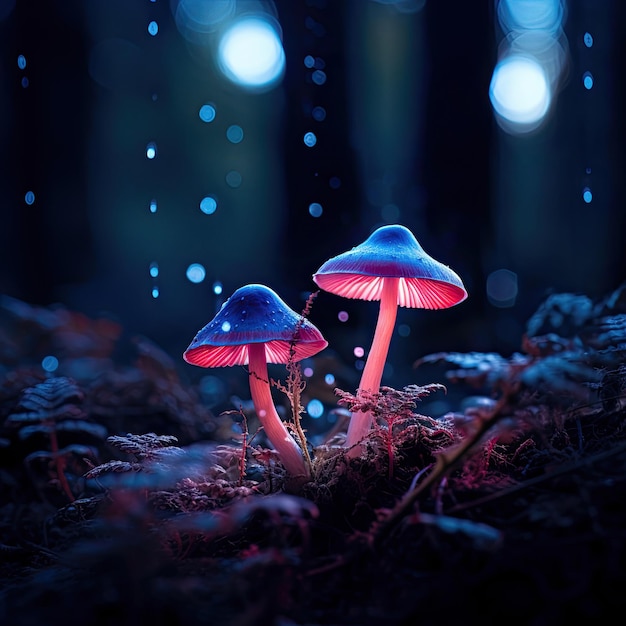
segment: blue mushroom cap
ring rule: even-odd
[[[323,289],[340,296],[366,300],[380,300],[384,278],[400,278],[397,303],[400,306],[433,309],[447,308],[467,299],[467,292],[460,277],[447,266],[434,259],[426,253],[409,229],[401,225],[389,225],[378,228],[362,243],[349,250],[326,261],[313,276],[315,283]]]
[[[192,364],[204,367],[221,367],[248,364],[248,345],[252,343],[264,343],[268,363],[287,363],[291,361],[298,361],[318,353],[327,346],[327,342],[317,328],[300,314],[293,311],[271,288],[258,284],[249,284],[236,290],[224,304],[214,318],[199,331],[183,355],[184,360]]]

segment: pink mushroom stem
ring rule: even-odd
[[[252,343],[248,345],[249,365],[249,382],[252,399],[259,420],[270,442],[279,454],[280,458],[288,473],[294,476],[304,476],[309,477],[310,473],[305,464],[300,448],[285,426],[277,412],[271,395],[265,351],[265,345],[261,343]]]
[[[397,316],[397,303],[399,283],[400,278],[384,277],[383,281],[378,318],[372,344],[368,355],[359,386],[359,391],[363,390],[372,393],[379,393],[381,381]],[[358,412],[352,413],[348,429],[345,447],[352,447],[359,443],[371,428],[372,418],[371,412]],[[358,447],[353,450],[352,455],[358,454]]]

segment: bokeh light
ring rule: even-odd
[[[594,82],[594,80],[592,74],[588,71],[583,74],[583,84],[585,88],[585,89],[590,90],[592,89]]]
[[[157,155],[157,147],[155,142],[149,142],[146,147],[146,157],[151,160],[155,159]]]
[[[312,81],[317,85],[322,85],[326,83],[327,77],[325,72],[321,70],[316,70],[312,73],[311,77]]]
[[[223,286],[221,282],[219,281],[215,281],[212,286],[213,293],[217,295],[221,295],[223,291]]]
[[[317,138],[314,132],[306,132],[303,139],[305,145],[308,147],[312,147],[316,145],[317,141]]]
[[[321,418],[324,412],[324,406],[322,402],[317,399],[311,399],[306,406],[306,410],[309,416],[314,419],[317,419]]]
[[[159,30],[158,23],[155,21],[151,21],[148,25],[148,29],[147,27],[148,32],[151,36],[155,36],[157,35]]]
[[[365,352],[364,348],[360,346],[357,346],[353,349],[353,353],[355,357],[360,358],[364,356]]]
[[[516,56],[511,56],[504,59],[497,64],[492,77],[489,93],[491,102],[499,123],[505,130],[515,133],[525,133],[536,129],[540,125],[549,109],[551,101],[551,93],[543,68],[530,57]]]
[[[200,119],[206,123],[210,123],[215,119],[216,115],[216,111],[215,107],[211,104],[206,104],[202,105],[199,111],[199,115]]]
[[[591,189],[589,187],[585,187],[583,190],[583,194],[582,194],[584,202],[588,204],[592,202],[593,196]]]
[[[232,188],[238,188],[242,183],[242,175],[237,170],[232,170],[227,173],[225,179],[228,186]]]
[[[152,262],[149,267],[149,272],[151,277],[155,278],[158,277],[159,273],[159,267],[157,262]]]
[[[514,305],[518,294],[518,279],[517,274],[507,269],[498,269],[489,274],[486,281],[486,291],[489,302],[494,306],[501,308],[510,307]]]
[[[240,126],[236,125],[232,125],[227,128],[226,134],[227,138],[231,143],[236,144],[240,143],[244,139],[244,134],[243,130]]]
[[[206,276],[206,272],[205,268],[202,264],[198,263],[193,263],[188,266],[186,272],[186,276],[189,281],[196,284],[200,283],[204,280]]]
[[[26,205],[30,205],[34,204],[35,200],[35,195],[33,191],[27,191],[24,198]]]
[[[43,358],[41,364],[42,368],[47,372],[51,373],[57,370],[59,365],[59,361],[56,357],[52,355],[48,355]]]
[[[241,87],[252,90],[265,90],[276,86],[283,78],[285,67],[285,55],[277,25],[260,16],[241,18],[233,22],[226,30],[222,36],[218,47],[218,60],[219,66],[225,76],[232,82]]]
[[[349,316],[348,312],[341,310],[338,314],[338,320],[341,322],[347,322],[349,318]]]
[[[314,120],[320,122],[325,120],[326,116],[326,111],[324,107],[320,106],[315,106],[312,110],[311,114]]]
[[[535,131],[543,125],[560,88],[568,57],[568,44],[563,28],[566,12],[565,0],[496,0],[498,21],[503,32],[499,48],[498,61],[493,73],[489,93],[498,124],[507,133],[517,135]]]
[[[150,202],[149,207],[150,212],[153,213],[153,214],[157,212],[158,206],[156,199],[152,199]]]
[[[236,9],[236,0],[170,0],[170,4],[177,28],[183,37],[189,42],[202,45],[207,45],[207,36],[215,31],[223,24],[225,20],[233,15]]]
[[[399,324],[397,328],[397,332],[399,336],[403,337],[407,337],[411,334],[411,329],[409,325],[407,324]]]
[[[523,30],[542,30],[554,33],[560,29],[564,16],[564,6],[562,0],[500,0],[498,7],[498,17],[500,22],[505,29],[514,31]]]
[[[309,204],[309,213],[311,216],[316,218],[321,216],[323,212],[323,208],[321,204],[316,202]]]
[[[217,209],[217,200],[212,196],[206,196],[201,200],[199,205],[202,212],[208,215],[215,213]]]

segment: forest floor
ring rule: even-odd
[[[467,389],[466,409],[437,419],[419,413],[420,401],[441,389],[440,384],[381,389],[381,393],[364,399],[377,418],[359,456],[347,456],[340,429],[311,450],[313,479],[303,484],[290,481],[275,455],[245,428],[255,418],[244,410],[215,414],[204,404],[198,387],[183,382],[168,356],[146,338],[133,338],[130,363],[116,360],[123,332],[112,320],[94,319],[60,308],[36,308],[7,297],[0,302],[0,624],[176,625],[223,624],[242,626],[527,624],[552,626],[584,621],[611,622],[626,608],[626,293],[625,284],[599,302],[574,293],[550,295],[528,322],[519,352],[507,357],[494,353],[441,353],[420,360],[445,370],[446,385]],[[345,413],[359,404],[348,390],[337,392],[337,410]],[[44,355],[57,354],[60,366],[50,375],[40,366]],[[288,391],[297,401],[300,379]],[[233,421],[243,426],[239,437],[233,436]]]

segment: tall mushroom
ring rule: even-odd
[[[324,290],[344,297],[368,300],[380,300],[379,313],[373,340],[361,378],[359,390],[378,393],[399,306],[430,309],[441,309],[451,307],[466,299],[467,293],[459,276],[448,267],[429,256],[423,249],[409,229],[400,225],[389,225],[378,228],[363,243],[325,262],[312,277],[315,283]],[[371,427],[371,413],[357,412],[351,416],[345,445],[350,448],[361,441]]]
[[[302,451],[279,417],[272,399],[268,375],[267,363],[287,363],[304,359],[317,353],[327,346],[327,342],[317,328],[301,315],[292,310],[272,289],[260,284],[249,284],[236,290],[224,304],[214,318],[199,331],[183,355],[184,360],[191,364],[209,368],[248,365],[250,390],[256,414],[272,446],[276,449],[287,472],[294,476],[309,476],[309,470],[304,461]]]

